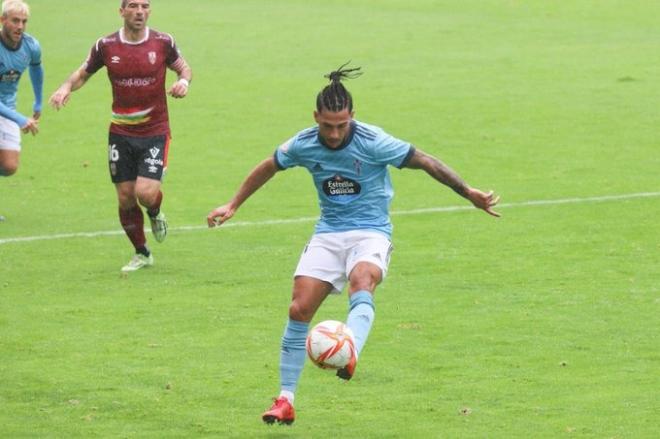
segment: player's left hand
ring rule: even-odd
[[[186,96],[188,91],[189,83],[184,79],[178,79],[172,86],[167,93],[174,98],[182,98]]]
[[[33,117],[32,117],[35,121],[39,120],[39,119],[41,115],[41,111],[36,111],[33,113]]]
[[[476,207],[485,211],[489,214],[496,217],[500,217],[501,215],[493,210],[491,209],[500,201],[500,197],[495,194],[493,190],[486,193],[474,188],[470,188],[467,192],[467,197],[472,203]]]
[[[39,131],[38,124],[38,120],[37,120],[33,118],[29,118],[26,123],[21,129],[23,133],[28,134],[26,133],[31,133],[32,135],[36,135]]]
[[[235,213],[236,209],[231,206],[231,202],[222,206],[220,206],[212,210],[207,216],[207,223],[209,228],[217,227],[221,225],[232,217]]]

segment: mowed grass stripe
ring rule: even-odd
[[[639,193],[613,195],[569,198],[545,200],[533,200],[521,202],[499,204],[497,208],[514,208],[519,207],[586,203],[597,202],[608,202],[643,198],[660,197],[660,192],[645,192]],[[0,239],[0,245],[4,244],[76,238],[92,238],[125,234],[121,229],[111,231],[85,232],[68,233],[10,238]],[[319,217],[301,217],[289,219],[254,221],[240,221],[232,222],[222,226],[223,228],[232,227],[250,227],[300,223],[316,221]],[[414,209],[402,211],[392,211],[390,215],[414,215],[430,213],[439,213],[461,211],[475,209],[471,206],[465,204],[460,206],[452,206]],[[208,229],[205,225],[171,227],[169,231],[194,231]],[[144,231],[150,231],[146,227]]]

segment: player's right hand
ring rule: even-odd
[[[220,206],[212,210],[207,216],[207,223],[209,228],[216,227],[222,225],[226,221],[230,219],[235,214],[235,209],[226,204],[227,205]]]
[[[70,97],[71,92],[68,90],[64,90],[61,88],[57,89],[49,99],[49,103],[54,109],[58,110],[65,106],[68,102]]]
[[[497,212],[491,209],[499,203],[500,197],[493,192],[495,191],[484,192],[479,190],[475,188],[468,188],[466,196],[472,203],[476,207],[483,210],[492,216],[497,217],[502,216]]]

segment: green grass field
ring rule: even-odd
[[[110,112],[110,89],[105,72],[99,72],[60,113],[45,108],[39,136],[24,138],[21,170],[11,178],[0,179],[0,211],[8,220],[0,225],[0,437],[121,437],[574,438],[657,438],[660,434],[660,229],[660,160],[658,135],[660,3],[646,0],[415,0],[277,0],[202,0],[188,3],[154,0],[150,26],[173,34],[195,73],[188,98],[170,103],[173,139],[163,207],[173,229],[163,245],[150,241],[157,265],[124,278],[118,273],[133,251],[118,224],[115,195],[107,170],[106,138]],[[345,383],[307,363],[296,398],[297,421],[292,427],[263,425],[259,416],[278,392],[279,345],[290,297],[291,275],[319,211],[309,175],[301,168],[281,173],[244,205],[232,222],[217,230],[204,229],[206,212],[229,199],[249,169],[297,131],[312,124],[313,99],[325,82],[322,75],[350,59],[366,73],[348,85],[355,98],[357,119],[378,125],[446,161],[474,186],[502,194],[501,220],[487,216],[420,172],[391,170],[396,191],[393,209],[395,251],[387,280],[376,292],[377,318],[354,380]],[[83,59],[96,39],[121,27],[116,0],[33,0],[29,30],[43,45],[46,99]],[[328,299],[314,320],[346,318],[346,294]],[[28,112],[32,101],[27,74],[20,87],[19,108]]]

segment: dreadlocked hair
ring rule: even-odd
[[[342,83],[342,79],[354,79],[362,75],[361,67],[351,68],[346,68],[350,61],[341,66],[336,70],[323,76],[330,80],[330,84],[323,88],[317,96],[316,105],[317,111],[327,110],[333,112],[339,112],[345,109],[352,111],[353,107],[353,101],[350,92],[346,89]]]

